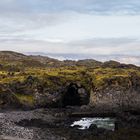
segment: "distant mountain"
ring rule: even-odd
[[[134,69],[140,68],[136,66],[131,64],[124,64],[113,60],[104,62],[97,61],[93,59],[89,59],[77,60],[78,61],[72,60],[60,60],[52,58],[49,57],[44,55],[45,56],[37,55],[27,55],[15,52],[9,51],[0,51],[0,64],[5,65],[19,66],[20,68],[25,67],[53,67],[70,66],[83,66],[95,68],[96,67],[102,67],[119,68],[136,68]]]
[[[0,51],[0,62],[2,63],[13,65],[26,66],[35,67],[39,66],[37,67],[46,66],[44,67],[48,66],[52,67],[67,66],[93,66],[91,67],[99,66],[103,63],[100,62],[92,59],[78,60],[80,61],[64,60],[62,61],[57,59],[51,58],[47,56],[39,54],[35,53],[37,54],[28,55],[30,54],[27,55],[15,52],[9,51]]]
[[[28,52],[30,53],[26,53],[24,54],[30,55],[34,55],[49,56],[49,57],[54,58],[60,60],[76,60],[91,59],[97,60],[102,62],[109,61],[111,60],[121,62],[119,63],[134,64],[140,66],[140,56],[126,55],[119,55],[121,54],[117,55],[101,55],[85,54],[66,54],[60,53],[62,54],[58,53],[60,54],[54,53],[55,54],[50,53],[34,52]]]
[[[37,55],[39,56],[34,56],[30,55],[30,56],[15,52],[9,51],[0,51],[0,62],[2,63],[14,65],[27,66],[34,66],[32,67],[41,66],[45,66],[58,65],[56,64],[61,63],[60,61],[52,58],[41,56]]]
[[[23,54],[17,52],[7,51],[0,51],[0,59],[7,60],[16,60],[23,59],[27,58],[27,56]]]

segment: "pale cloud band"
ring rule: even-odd
[[[76,0],[78,1],[72,0],[5,0],[0,2],[0,50],[11,50],[23,52],[39,52],[44,51],[47,53],[81,53],[97,55],[112,55],[119,54],[140,55],[140,0]]]
[[[140,50],[139,43],[140,45],[140,40],[124,38],[116,38],[104,39],[100,38],[100,39],[87,40],[83,40],[67,42],[62,42],[58,40],[52,41],[50,40],[46,41],[38,40],[24,39],[26,40],[19,39],[13,40],[15,39],[9,39],[8,41],[3,39],[0,43],[1,48],[7,50],[11,50],[23,52],[36,52],[57,53],[64,53],[68,54],[69,53],[78,54],[82,53],[80,54],[105,55],[114,55],[118,54],[129,55],[139,55]]]

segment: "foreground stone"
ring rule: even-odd
[[[0,140],[26,140],[28,139],[23,139],[15,137],[4,136],[0,136]]]
[[[120,128],[116,131],[115,132],[109,131],[102,129],[95,128],[95,126],[91,126],[91,128],[86,130],[79,130],[75,128],[70,127],[71,122],[69,117],[71,113],[76,114],[77,111],[81,111],[78,107],[74,109],[40,109],[29,111],[8,111],[0,113],[0,140],[75,140],[79,139],[88,140],[98,139],[99,140],[106,140],[107,137],[110,140],[113,136],[114,140],[119,140],[116,138],[126,137],[127,140],[131,140],[134,136],[135,140],[139,140],[140,136],[140,129],[136,129],[135,124],[132,129],[131,127],[127,127],[123,118],[121,119],[123,121],[122,128],[120,124],[119,126]],[[93,113],[95,115],[101,114],[102,115],[101,112],[98,111]],[[124,134],[128,132],[128,136]],[[122,116],[126,116],[125,114],[121,115]],[[135,118],[131,121],[134,122]],[[125,120],[130,118],[124,118]],[[119,122],[122,123],[121,121]]]

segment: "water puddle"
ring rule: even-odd
[[[71,127],[78,126],[79,126],[78,129],[83,129],[81,130],[87,129],[93,124],[94,124],[98,127],[96,128],[104,128],[105,129],[114,131],[115,129],[115,119],[111,118],[81,118],[80,120],[74,121],[71,125]]]
[[[50,123],[47,121],[39,119],[23,120],[17,123],[17,125],[24,127],[29,127],[46,128],[54,128],[65,127],[69,126],[74,127],[78,129],[85,130],[85,129],[89,129],[89,127],[93,124],[97,126],[97,128],[103,128],[107,130],[111,130],[114,131],[115,129],[116,120],[112,118],[77,118],[76,120],[76,117],[73,121],[73,119],[71,120],[70,118],[70,123],[66,122],[59,121],[51,123]]]

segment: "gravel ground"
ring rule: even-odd
[[[27,127],[29,126],[25,127],[18,125],[17,125],[20,121],[27,120],[29,121],[34,119],[35,120],[42,120],[46,122],[44,123],[53,124],[57,119],[52,115],[55,115],[53,112],[51,116],[51,113],[47,111],[41,110],[35,110],[33,111],[18,111],[6,112],[0,113],[0,140],[60,140],[64,139],[60,136],[54,135],[54,134],[51,129],[45,128],[41,128],[33,126]]]
[[[125,123],[120,122],[120,129],[116,131],[112,132],[101,129],[88,130],[81,131],[76,128],[70,128],[70,124],[71,122],[69,117],[68,119],[68,115],[75,116],[86,114],[87,116],[87,112],[82,111],[78,109],[35,109],[37,110],[27,111],[0,111],[0,140],[94,140],[92,139],[101,140],[116,140],[121,139],[119,140],[125,139],[130,140],[134,139],[136,140],[140,140],[140,131],[139,127],[140,121],[139,117],[131,115],[121,114],[122,117],[123,115],[123,120],[121,117],[121,119]],[[95,109],[94,113],[92,112],[93,117],[96,115],[102,115],[102,112],[102,111],[98,110],[96,111]],[[126,124],[134,124],[133,128],[129,127],[127,129]],[[107,114],[112,115],[109,113],[104,112],[103,113],[106,117]],[[128,120],[129,122],[125,121]],[[125,126],[126,128],[123,127]]]

